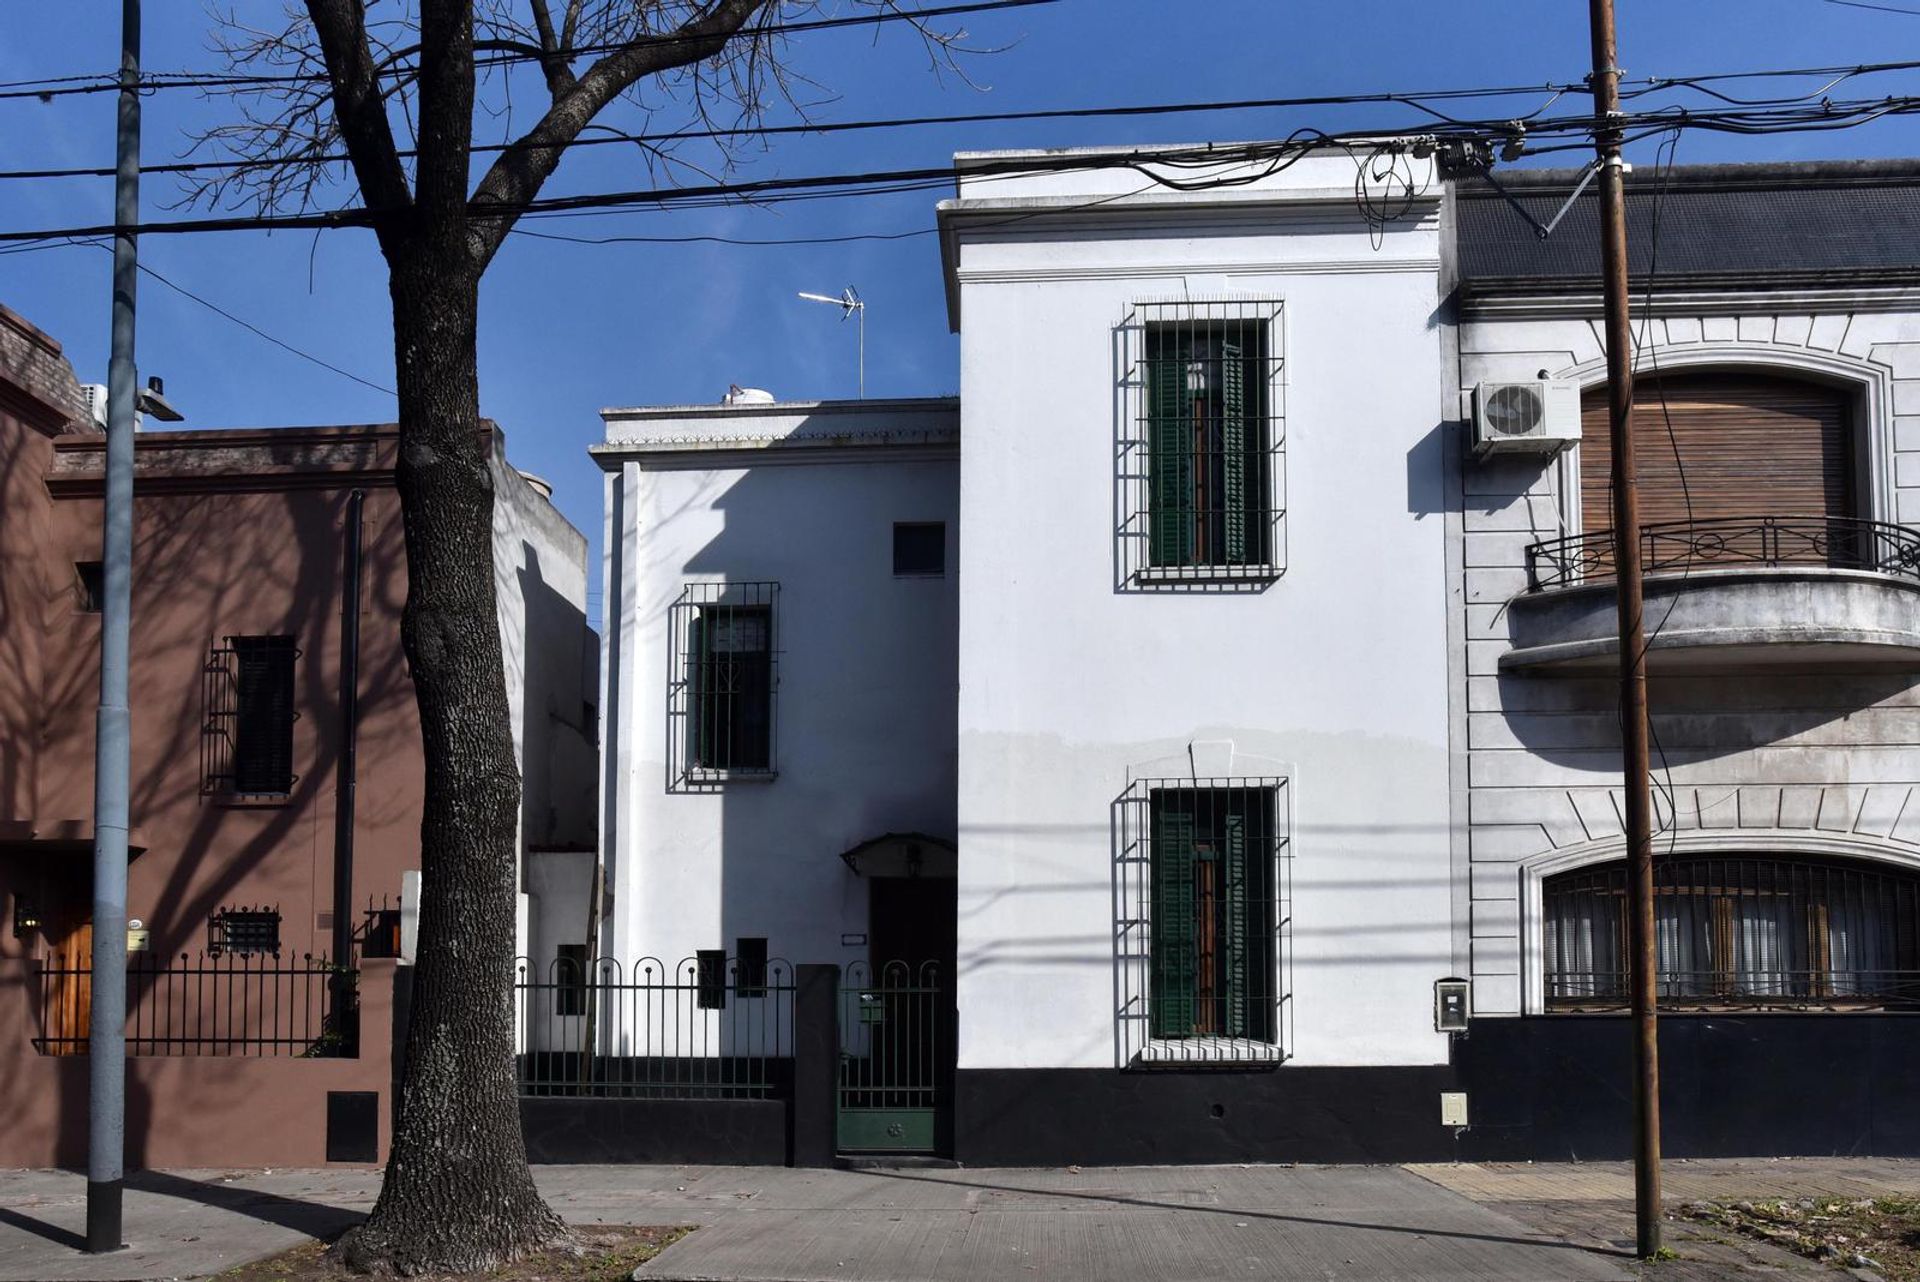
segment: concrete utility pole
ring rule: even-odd
[[[1634,395],[1623,166],[1621,148],[1618,63],[1612,0],[1590,0],[1593,69],[1591,85],[1597,115],[1596,150],[1599,163],[1614,536],[1627,834],[1629,859],[1630,977],[1634,1050],[1636,1239],[1638,1256],[1649,1259],[1660,1251],[1662,1233],[1656,964],[1652,870],[1652,838],[1642,569],[1635,452],[1630,419]]]
[[[124,0],[118,117],[107,441],[102,553],[103,583],[100,692],[96,726],[96,742],[89,1050],[89,1131],[86,1251],[99,1254],[121,1249],[124,1139],[128,828],[129,824],[130,724],[128,677],[134,469],[136,239],[130,228],[139,222],[139,88],[140,0]]]

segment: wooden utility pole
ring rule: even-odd
[[[1641,547],[1634,441],[1631,430],[1633,375],[1623,164],[1621,150],[1618,61],[1612,0],[1590,0],[1593,94],[1597,117],[1596,148],[1599,165],[1614,536],[1627,837],[1629,861],[1630,977],[1634,1047],[1636,1242],[1639,1257],[1652,1258],[1661,1248],[1660,1136],[1656,966],[1652,871],[1652,837]]]

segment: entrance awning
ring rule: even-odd
[[[856,875],[864,877],[953,878],[957,876],[957,853],[953,842],[921,833],[890,833],[866,841],[842,853],[840,857]]]

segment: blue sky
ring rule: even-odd
[[[856,286],[869,302],[868,388],[871,395],[947,394],[957,387],[957,344],[946,327],[936,243],[926,234],[902,240],[818,246],[575,245],[514,238],[493,265],[484,287],[480,353],[482,409],[505,426],[514,463],[552,479],[563,511],[598,543],[600,478],[584,449],[599,437],[602,405],[716,401],[731,381],[770,389],[786,400],[853,395],[856,335],[826,307],[795,300],[794,292]],[[1343,4],[1260,0],[1066,0],[1054,5],[966,17],[975,44],[1007,47],[966,62],[976,87],[930,73],[926,54],[901,26],[794,36],[792,65],[819,85],[821,120],[1578,80],[1588,64],[1585,0],[1346,0]],[[147,237],[142,259],[174,281],[293,345],[376,384],[391,385],[392,363],[384,271],[368,232],[334,231]],[[198,427],[379,421],[393,417],[391,398],[289,354],[148,279],[141,284],[139,358]],[[1619,0],[1622,62],[1630,76],[1892,60],[1920,56],[1920,0],[1909,15],[1812,0]],[[931,165],[962,149],[1277,137],[1305,124],[1326,129],[1402,126],[1415,119],[1405,107],[1374,107],[927,128],[773,140],[739,167],[743,178]],[[930,229],[936,192],[676,214],[644,211],[540,222],[539,230],[584,236],[716,234],[760,238]],[[94,247],[64,247],[0,257],[0,300],[62,340],[84,381],[105,378],[109,255]],[[107,70],[117,57],[118,0],[66,0],[60,5],[12,5],[0,54],[0,81]],[[0,101],[0,168],[106,165],[112,158],[113,96]],[[1744,139],[1691,133],[1680,143],[1680,162],[1920,154],[1920,118],[1832,134]],[[110,221],[111,180],[0,181],[0,228],[38,228]],[[217,68],[203,6],[176,2],[148,4],[144,65],[155,71]],[[144,156],[152,164],[180,154],[189,131],[232,108],[181,90],[148,97]],[[605,146],[568,158],[546,194],[646,187],[655,182],[633,155]],[[183,214],[174,180],[150,175],[142,195],[149,218]],[[234,0],[241,18],[272,23],[280,0]],[[1871,81],[1874,94],[1920,91],[1920,74]],[[515,87],[522,127],[539,88],[529,80]],[[483,140],[500,124],[483,115],[476,130]],[[350,192],[338,185],[321,198],[339,204]]]

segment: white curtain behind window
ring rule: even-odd
[[[1616,896],[1600,894],[1576,894],[1557,897],[1546,921],[1546,945],[1551,983],[1550,996],[1557,998],[1591,998],[1623,995],[1626,989],[1623,960],[1619,953],[1620,901]]]
[[[1734,957],[1718,969],[1732,972],[1735,994],[1749,996],[1784,997],[1805,994],[1807,923],[1805,901],[1785,895],[1743,895],[1734,900],[1732,909]]]
[[[1655,911],[1656,970],[1658,979],[1658,995],[1662,997],[1694,997],[1710,995],[1713,990],[1710,950],[1710,906],[1705,898],[1693,895],[1662,895],[1656,887]]]

